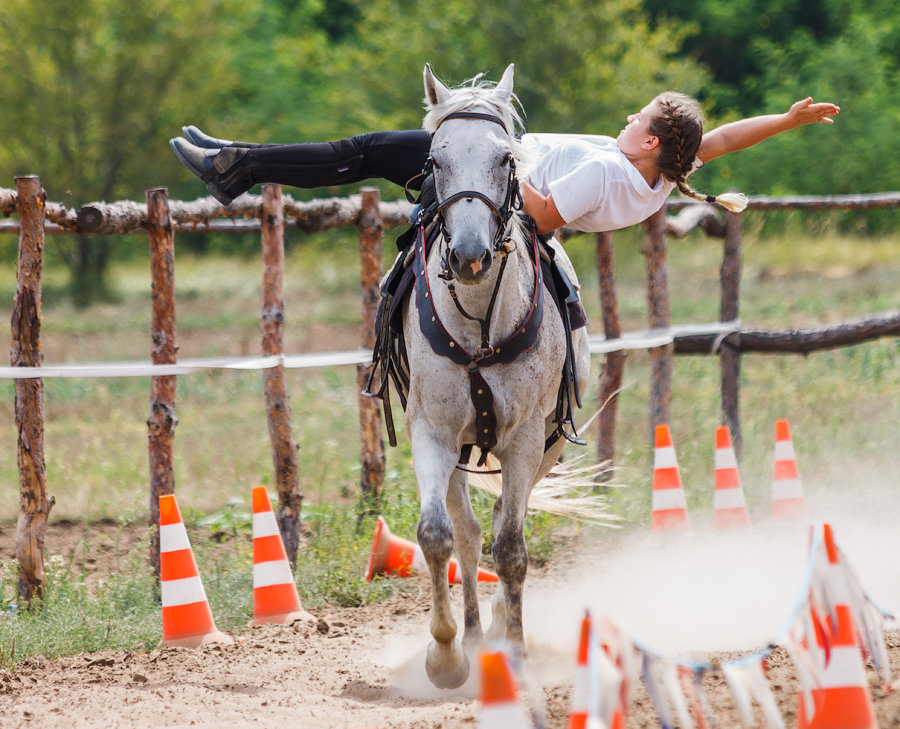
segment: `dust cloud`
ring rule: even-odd
[[[900,484],[869,478],[837,489],[804,485],[807,520],[775,521],[751,510],[752,527],[741,529],[715,530],[710,515],[691,514],[693,529],[690,535],[658,536],[645,527],[582,538],[581,552],[564,564],[530,573],[525,588],[524,616],[527,645],[527,670],[535,683],[545,685],[571,674],[581,621],[586,609],[614,620],[636,644],[653,653],[674,658],[702,658],[710,653],[754,652],[781,638],[802,599],[812,523],[825,522],[832,525],[838,545],[874,603],[888,612],[900,614],[900,565],[896,558],[900,545]],[[372,657],[390,675],[389,682],[400,695],[421,699],[475,698],[478,691],[477,659],[471,657],[472,673],[464,686],[451,693],[433,688],[424,671],[425,648],[431,639],[428,629],[430,614],[426,607],[416,634],[391,635],[387,643],[376,648]],[[461,590],[453,589],[451,603],[462,636]],[[490,599],[482,599],[481,614],[485,630],[491,621]]]
[[[751,528],[715,531],[709,521],[696,524],[691,535],[661,537],[646,530],[625,532],[611,538],[603,537],[576,559],[576,563],[533,589],[526,587],[525,630],[538,650],[568,648],[573,656],[584,611],[605,615],[621,626],[635,643],[651,652],[672,657],[689,657],[711,652],[748,652],[761,649],[781,637],[803,596],[802,589],[808,556],[811,523],[824,522],[832,525],[837,543],[872,601],[885,611],[900,615],[900,563],[895,559],[900,545],[900,484],[868,480],[837,490],[817,490],[804,485],[808,520],[779,522],[751,513]]]

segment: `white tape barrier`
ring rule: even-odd
[[[283,365],[287,368],[302,368],[356,364],[371,361],[371,351],[359,349],[355,351],[318,353],[302,355],[236,358],[197,358],[183,359],[176,364],[158,365],[142,362],[113,362],[33,367],[0,367],[0,378],[16,379],[60,377],[77,378],[165,376],[186,374],[213,369],[260,370]]]
[[[371,350],[360,349],[348,351],[262,357],[228,358],[186,358],[177,363],[156,365],[145,362],[110,362],[32,367],[0,367],[0,379],[67,378],[133,377],[182,375],[212,369],[261,370],[282,365],[287,369],[348,365],[371,362]],[[693,335],[716,334],[723,336],[739,330],[739,321],[735,321],[702,325],[680,325],[669,328],[624,334],[621,338],[608,340],[599,336],[589,336],[589,350],[593,354],[623,350],[648,349],[671,344],[677,335]]]
[[[733,320],[728,322],[705,324],[694,324],[678,325],[663,329],[657,329],[627,333],[616,339],[606,339],[599,335],[592,335],[588,337],[590,353],[597,354],[625,350],[648,349],[664,346],[673,343],[676,336],[696,336],[712,334],[722,338],[732,333],[740,332],[740,320]]]

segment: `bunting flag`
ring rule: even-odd
[[[815,692],[821,690],[822,686],[821,677],[822,669],[816,666],[811,654],[804,648],[802,627],[797,627],[786,636],[782,645],[788,653],[793,662],[800,686],[800,695],[807,716],[812,716],[816,713]]]
[[[609,659],[616,669],[620,679],[616,707],[613,713],[606,721],[612,729],[624,729],[625,721],[633,687],[637,680],[640,669],[640,659],[639,650],[618,626],[606,617],[600,616],[593,621],[593,627],[598,645]]]
[[[693,725],[690,715],[688,711],[687,704],[679,679],[678,672],[678,666],[673,661],[665,661],[662,663],[661,674],[662,684],[666,692],[670,705],[674,707],[680,726],[684,729],[691,729]]]
[[[660,720],[661,729],[674,729],[674,718],[671,711],[662,682],[661,674],[664,668],[664,659],[642,651],[642,676],[647,692]]]
[[[723,671],[734,700],[737,711],[743,725],[749,729],[754,726],[753,702],[759,705],[767,725],[776,729],[785,729],[784,723],[768,685],[762,667],[762,657],[756,656],[739,663],[722,664]]]
[[[685,696],[689,702],[689,706],[698,729],[710,729],[710,723],[707,718],[713,715],[702,686],[703,669],[680,665],[678,667],[679,676]]]
[[[886,691],[891,685],[891,670],[884,637],[886,617],[884,613],[874,605],[865,592],[856,572],[841,552],[840,565],[843,571],[847,588],[847,598],[854,624],[859,634],[859,642],[871,658],[877,674]]]

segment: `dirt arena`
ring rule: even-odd
[[[306,729],[393,729],[473,727],[478,722],[477,676],[456,692],[432,689],[423,671],[430,605],[427,581],[413,577],[414,591],[371,607],[316,611],[317,622],[247,628],[232,645],[188,649],[161,647],[147,653],[107,652],[56,659],[32,658],[13,671],[0,670],[0,726],[57,729],[76,727],[302,727]],[[566,553],[547,568],[531,570],[526,589],[526,628],[529,638],[528,677],[535,689],[520,698],[543,704],[547,728],[566,728],[579,617],[586,607],[628,621],[629,634],[666,655],[725,659],[766,646],[795,602],[809,529],[797,527],[788,534],[769,530],[745,540],[702,534],[663,550],[644,535],[625,535],[602,555]],[[791,659],[779,648],[766,661],[767,677],[787,727],[795,726],[798,687]],[[717,727],[740,725],[721,671],[706,672],[705,689]],[[870,663],[871,695],[881,729],[900,726],[900,697],[879,687]],[[900,588],[891,588],[900,569],[891,558],[875,570],[858,568],[869,590],[887,592],[888,607]],[[658,717],[639,681],[630,708],[628,727],[659,727]],[[48,550],[64,555],[84,538],[79,525],[56,525],[47,533]],[[900,673],[900,635],[888,629],[887,638],[894,675]],[[15,531],[5,526],[0,535],[0,555],[8,556]],[[845,551],[852,559],[857,529],[848,524]],[[488,616],[491,586],[483,585],[483,616]],[[887,529],[892,519],[866,525],[866,531]],[[462,597],[457,587],[452,592],[458,616]],[[888,558],[897,552],[887,543],[881,552]],[[747,562],[736,563],[745,552],[754,554]],[[103,570],[101,554],[94,565]]]

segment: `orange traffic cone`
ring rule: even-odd
[[[654,476],[653,481],[651,529],[655,531],[676,530],[690,530],[690,524],[675,452],[668,425],[657,425],[655,431]]]
[[[217,630],[190,546],[188,536],[174,495],[162,495],[159,500],[160,524],[160,572],[162,607],[163,644],[186,647],[196,647],[209,643],[233,643],[232,638]]]
[[[591,683],[589,661],[590,644],[593,638],[590,615],[587,611],[582,621],[578,650],[576,658],[576,666],[571,695],[568,729],[586,729],[591,709],[590,705],[591,695]]]
[[[815,713],[809,717],[802,692],[799,697],[798,729],[877,729],[868,688],[868,683],[849,603],[849,594],[845,574],[839,569],[840,557],[830,525],[824,524],[824,540],[830,571],[829,591],[833,595],[834,605],[832,614],[822,622],[822,636],[817,631],[817,645],[813,650],[819,651],[824,670],[820,677],[821,685],[811,690]]]
[[[717,528],[724,528],[749,526],[749,516],[745,501],[737,466],[736,456],[732,444],[729,429],[725,426],[721,426],[716,429],[714,501],[714,523]]]
[[[388,575],[408,577],[413,570],[428,572],[428,568],[422,551],[418,544],[395,536],[390,531],[383,517],[379,515],[373,534],[373,544],[366,569],[365,578],[368,582],[376,575]],[[448,579],[451,584],[458,584],[462,582],[460,565],[456,559],[451,558],[448,567]],[[482,568],[478,568],[478,581],[499,582],[497,575]]]
[[[622,705],[622,696],[623,682],[621,674],[609,655],[609,646],[600,644],[594,632],[590,614],[587,610],[582,623],[571,697],[571,704],[568,729],[594,729],[598,727],[613,729],[625,729],[625,720]]]
[[[773,517],[784,518],[798,518],[806,515],[801,482],[796,463],[796,458],[787,420],[777,420],[776,425],[776,432],[774,454],[774,467],[771,506],[771,513]]]
[[[479,729],[531,729],[532,725],[524,707],[518,702],[516,683],[507,663],[506,656],[503,652],[491,652],[483,651],[480,656],[481,678],[481,703],[478,720]]]
[[[259,486],[252,489],[253,580],[254,618],[250,621],[251,626],[269,623],[288,624],[297,619],[316,620],[311,614],[303,610],[297,589],[280,533],[265,486]]]

